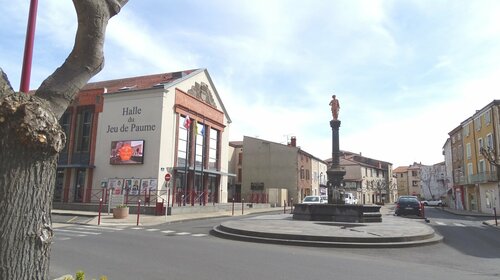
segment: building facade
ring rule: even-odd
[[[90,83],[81,91],[75,101],[59,121],[68,136],[68,143],[59,160],[54,201],[60,203],[95,203],[112,195],[123,196],[126,203],[134,203],[139,200],[151,202],[164,200],[181,205],[227,201],[228,163],[226,159],[228,155],[228,134],[231,121],[208,72],[205,68],[185,71]]]
[[[326,177],[326,171],[327,167],[325,162],[300,149],[296,144],[296,138],[292,137],[291,142],[286,145],[252,137],[244,136],[242,146],[238,146],[239,142],[231,142],[231,146],[238,147],[234,150],[242,149],[241,156],[232,156],[233,160],[237,160],[242,157],[241,174],[241,178],[240,194],[236,186],[235,197],[240,197],[246,201],[268,202],[261,199],[267,200],[270,190],[286,190],[287,196],[286,200],[295,203],[301,202],[305,196],[317,194],[324,191],[321,182],[321,178],[325,183]],[[236,162],[229,165],[237,166]]]

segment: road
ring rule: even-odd
[[[222,218],[193,221],[149,227],[128,227],[124,228],[96,227],[67,224],[57,228],[55,242],[52,248],[51,265],[51,275],[55,277],[81,270],[86,272],[87,279],[97,278],[101,275],[106,275],[110,280],[161,279],[288,279],[369,279],[373,280],[402,279],[500,279],[500,230],[482,225],[479,218],[454,216],[439,209],[431,209],[426,207],[431,226],[444,236],[444,243],[422,247],[395,249],[357,249],[315,248],[250,243],[220,239],[209,235],[210,228],[230,218]]]

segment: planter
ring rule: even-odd
[[[113,218],[118,219],[123,219],[128,217],[129,215],[129,208],[127,207],[123,207],[119,208],[114,208],[113,211]]]

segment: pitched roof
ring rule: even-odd
[[[111,80],[89,83],[82,89],[85,90],[101,88],[106,88],[108,93],[116,92],[124,88],[138,90],[151,88],[159,84],[167,84],[171,83],[188,75],[200,69],[191,69],[193,70],[188,70],[176,72],[155,74],[151,75],[133,77]]]
[[[393,171],[393,173],[402,173],[407,172],[409,167],[407,166],[400,166],[396,168]]]

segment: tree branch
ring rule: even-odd
[[[92,77],[102,70],[104,63],[103,47],[106,27],[109,19],[118,13],[129,0],[73,0],[78,19],[78,27],[75,40],[74,48],[64,63],[50,76],[44,81],[36,92],[36,96],[45,99],[49,102],[52,111],[57,118],[60,118],[76,95],[87,83]]]

